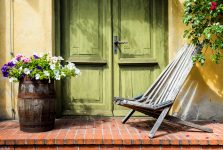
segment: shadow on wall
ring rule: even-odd
[[[6,5],[4,0],[1,0],[0,3],[0,59],[0,67],[2,67],[6,61],[6,29],[6,12],[5,5]],[[0,75],[0,98],[1,96],[0,103],[0,120],[4,118],[8,118],[6,108],[6,80],[2,77],[4,76]]]
[[[223,71],[219,68],[223,68],[223,62],[217,65],[213,63],[209,60],[211,51],[209,50],[206,54],[207,59],[205,65],[201,66],[198,64],[193,68],[178,96],[170,112],[170,113],[175,115],[183,119],[188,120],[216,120],[223,121],[223,115],[222,111],[223,103]],[[182,37],[185,26],[182,22],[183,8],[183,4],[184,0],[170,0],[169,3],[169,58],[172,59],[176,52],[175,49],[179,48],[184,42],[183,37]]]
[[[206,58],[206,62],[204,66],[199,66],[198,69],[203,78],[206,82],[206,83],[218,96],[223,97],[223,70],[222,72],[223,64],[223,60],[221,60],[219,64],[217,64],[213,63],[210,59],[210,56],[212,52],[213,51],[209,49],[205,51]],[[223,103],[223,100],[222,101]]]
[[[26,0],[26,1],[37,13],[39,10],[39,6],[40,8],[39,4],[39,0]]]
[[[222,84],[223,76],[223,72],[218,68],[222,68],[223,64],[217,65],[209,61],[208,60],[204,66],[196,65],[192,70],[178,96],[173,106],[171,113],[185,120],[215,120],[222,121],[223,119],[222,106],[223,108],[223,88]]]

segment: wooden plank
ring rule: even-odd
[[[166,108],[164,107],[172,105],[173,101],[174,100],[166,101],[164,102],[159,104],[153,105],[143,103],[135,101],[133,101],[126,99],[122,99],[116,98],[115,103],[119,105],[127,106],[140,107],[144,109],[153,110],[161,109],[162,108]]]
[[[90,64],[105,65],[107,64],[107,60],[99,58],[81,58],[75,57],[71,57],[65,62],[72,62],[76,64],[89,64],[90,66]]]
[[[113,36],[119,36],[119,41],[128,41],[128,44],[122,44],[119,49],[117,53],[113,55],[114,57],[114,96],[120,96],[128,98],[135,95],[146,91],[148,87],[160,73],[162,69],[164,69],[167,63],[166,47],[167,41],[165,37],[166,33],[167,20],[165,20],[167,13],[164,13],[164,9],[167,10],[164,0],[150,0],[152,1],[144,0],[123,0],[121,1],[117,0],[113,0]],[[120,110],[125,108],[114,105],[114,115],[117,115],[116,110]],[[147,75],[149,71],[150,75]]]
[[[171,107],[165,107],[167,108],[163,109],[162,113],[161,113],[153,127],[149,134],[149,137],[152,138],[153,138],[156,132],[160,126],[163,121],[163,120],[167,114],[170,108]]]
[[[128,114],[123,118],[122,123],[125,124],[128,119],[132,116],[135,111],[136,110],[130,110]]]
[[[179,68],[181,68],[181,72],[180,70],[179,73],[176,77],[176,79],[172,82],[174,83],[171,88],[169,92],[170,94],[166,96],[166,99],[170,100],[170,99],[174,100],[178,94],[180,89],[182,86],[185,80],[192,68],[193,64],[191,58],[192,58],[192,54],[194,50],[194,48],[191,48],[187,51],[189,51],[189,54],[185,60],[183,61],[187,62]],[[161,103],[163,101],[165,101],[161,99]]]
[[[148,95],[148,98],[146,99],[154,99],[155,98],[158,93],[159,95],[160,90],[161,90],[168,79],[168,76],[172,74],[171,73],[175,68],[176,65],[185,52],[186,46],[184,50],[183,48],[182,51],[179,51],[176,59],[174,59],[174,60],[171,64],[167,69],[167,70],[163,75],[159,81],[160,82],[154,83],[154,86],[152,90],[149,94],[145,94]],[[147,100],[146,103],[149,102],[150,105],[153,101],[149,101]]]
[[[206,132],[213,133],[213,129],[207,128],[200,125],[196,124],[186,121],[180,119],[176,117],[167,115],[165,119],[166,119],[175,123],[182,124],[182,125],[198,129]]]
[[[166,117],[164,119],[171,122],[179,124],[190,127],[201,130],[202,131],[209,132],[207,133],[211,133],[214,131],[210,128],[204,127],[200,125],[186,121],[180,119],[176,117],[168,115],[166,115]],[[152,117],[157,119],[159,116],[161,114],[153,111],[147,111],[142,109],[138,109],[136,110],[142,113],[144,113]]]
[[[168,115],[166,115],[165,120],[175,123],[190,127],[201,130],[202,131],[208,132],[209,133],[213,133],[213,129],[205,127],[202,126],[197,124],[182,120],[176,117]],[[152,117],[156,118],[160,117],[158,116],[160,115],[155,112],[149,111],[151,112],[145,112]],[[138,110],[141,112],[142,112],[142,110]]]
[[[176,81],[182,74],[182,72],[186,69],[184,68],[188,66],[185,66],[187,59],[189,59],[188,56],[190,56],[190,52],[187,48],[184,55],[184,56],[178,63],[175,67],[171,75],[170,76],[169,80],[167,82],[165,87],[167,88],[163,88],[163,91],[161,92],[156,100],[155,102],[154,100],[154,104],[159,104],[161,102],[165,102],[166,100],[170,100],[168,99],[169,95],[175,94],[176,93],[172,93],[172,89],[178,84]]]
[[[121,65],[149,65],[151,66],[158,65],[158,61],[156,59],[150,58],[145,59],[131,58],[121,58],[120,60],[119,58],[118,64]]]
[[[61,54],[65,59],[67,61],[74,62],[81,71],[81,76],[74,78],[63,80],[61,83],[61,87],[63,103],[62,107],[64,115],[112,115],[112,108],[113,106],[110,100],[112,96],[112,69],[112,42],[107,41],[112,41],[111,5],[111,0],[63,0],[59,2],[62,4],[61,11]]]

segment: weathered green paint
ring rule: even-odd
[[[118,53],[114,55],[114,96],[118,96],[127,98],[131,98],[139,95],[145,92],[149,86],[160,72],[166,63],[165,53],[166,49],[166,29],[165,14],[167,17],[166,7],[168,3],[163,0],[113,0],[113,35],[119,36],[121,41],[128,41],[129,44],[121,45],[120,49]],[[115,105],[114,108],[114,115],[118,116],[121,115],[125,115],[128,110],[123,107]]]
[[[111,39],[112,35],[111,28],[111,9],[110,0],[65,0],[61,1],[63,12],[62,17],[64,35],[62,36],[63,40],[63,48],[64,54],[66,61],[76,62],[77,66],[81,71],[81,76],[74,78],[69,79],[63,82],[63,86],[62,91],[64,99],[63,110],[63,114],[68,115],[78,114],[79,115],[112,115],[112,102],[111,104],[112,94],[111,90],[112,84],[112,71],[111,67],[112,57],[111,53],[112,51],[111,47],[112,47]]]
[[[61,50],[60,52],[61,46],[60,29],[60,12],[61,14],[60,9],[60,1],[58,0],[52,2],[55,4],[53,5],[54,7],[54,17],[53,19],[55,20],[55,24],[53,24],[53,25],[55,29],[55,55],[60,56],[61,54]],[[57,90],[56,95],[56,117],[61,117],[62,113],[62,105],[61,88],[61,83],[62,82],[58,81],[56,83],[56,92]]]
[[[118,96],[131,98],[145,92],[148,87],[166,64],[166,47],[167,40],[166,29],[167,3],[165,0],[80,0],[61,0],[61,48],[61,52],[67,61],[75,62],[81,70],[82,74],[77,78],[73,78],[62,81],[63,88],[61,88],[63,101],[63,106],[62,110],[64,115],[112,115],[112,111],[116,115],[124,115],[127,110],[117,106],[113,106],[112,101],[113,96]],[[128,41],[129,44],[121,45],[117,54],[114,54],[112,48],[112,36],[118,36],[120,41]]]

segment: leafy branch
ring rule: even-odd
[[[183,37],[189,40],[192,44],[197,45],[201,44],[201,42],[203,46],[207,48],[211,48],[213,51],[210,57],[211,60],[216,63],[219,63],[223,56],[222,54],[223,46],[223,24],[222,26],[223,20],[223,0],[212,0],[214,1],[206,0],[186,0],[184,3],[184,10],[183,23],[188,27],[184,32],[184,33]],[[201,52],[193,57],[194,62],[198,61],[202,64],[204,64],[206,59],[203,52]]]

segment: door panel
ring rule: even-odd
[[[150,68],[146,67],[122,67],[124,68],[120,68],[120,86],[121,84],[120,91],[120,95],[122,95],[125,97],[130,98],[134,97],[138,95],[147,89],[150,84],[151,74]],[[140,77],[142,78],[139,78]]]
[[[63,115],[112,115],[112,104],[110,100],[112,99],[112,94],[111,90],[112,86],[111,79],[111,51],[112,43],[110,42],[112,37],[111,32],[111,6],[109,0],[62,0],[61,4],[63,12],[61,18],[63,20],[62,29],[62,43],[63,55],[67,61],[74,62],[81,71],[81,75],[78,77],[64,80],[62,84],[64,85],[62,89],[62,93],[64,98],[63,111]]]
[[[166,63],[167,31],[167,0],[61,0],[61,43],[62,54],[66,61],[74,62],[82,73],[80,77],[67,79],[62,81],[63,111],[63,115],[112,115],[113,112],[115,116],[125,115],[128,110],[123,107],[117,106],[112,103],[113,96],[117,96],[131,98],[139,95],[145,92],[149,86],[164,67]],[[123,44],[119,46],[117,53],[113,52],[113,44],[112,37],[117,36],[119,41],[128,41],[128,44]]]
[[[102,33],[103,25],[101,22],[103,18],[102,5],[101,1],[97,0],[91,0],[89,5],[89,0],[71,0],[72,1],[69,1],[70,29],[70,41],[72,41],[70,44],[71,52],[70,50],[70,55],[80,57],[80,56],[87,57],[94,57],[101,58],[102,54],[103,39]]]
[[[135,97],[144,93],[160,72],[166,63],[165,48],[166,44],[165,33],[165,21],[164,17],[165,13],[165,0],[113,0],[113,36],[118,36],[119,41],[128,41],[128,44],[120,44],[118,52],[114,56],[114,96],[118,96],[122,97],[129,98]],[[114,108],[114,114],[117,116],[121,115],[125,115],[128,110],[123,107],[115,105]]]
[[[151,49],[150,40],[151,35],[150,37],[151,32],[150,31],[151,27],[149,23],[150,23],[151,15],[150,8],[150,1],[146,0],[121,0],[117,2],[119,6],[118,7],[119,14],[118,15],[118,20],[120,24],[118,25],[119,33],[118,33],[120,38],[124,41],[128,41],[128,44],[124,45],[120,51],[120,57],[123,58],[142,58],[149,57],[151,54],[150,47]]]

